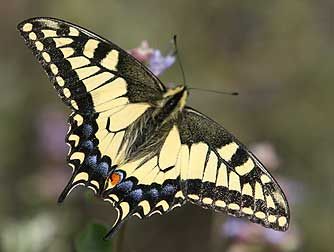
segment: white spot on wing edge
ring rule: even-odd
[[[72,183],[76,183],[75,182],[83,180],[84,181],[88,181],[89,176],[88,173],[84,172],[81,172],[77,174],[74,179]]]
[[[58,74],[58,67],[54,64],[50,64],[50,69],[53,74],[56,75]]]
[[[283,227],[284,226],[287,224],[287,218],[283,216],[282,216],[278,218],[278,222],[279,226]]]
[[[202,199],[202,201],[204,204],[211,205],[213,202],[214,201],[210,198],[206,197]]]
[[[51,57],[50,56],[47,52],[43,52],[42,55],[43,59],[48,63],[51,61]]]
[[[216,200],[214,204],[218,207],[225,208],[226,206],[226,205],[225,201],[221,200],[217,200],[217,202]]]
[[[157,203],[156,207],[162,206],[163,210],[163,211],[167,211],[169,208],[169,204],[166,202],[168,201],[162,200],[161,201]]]
[[[59,76],[56,77],[56,82],[57,82],[59,86],[63,87],[65,84],[65,82],[63,78]]]
[[[34,32],[30,32],[29,35],[28,35],[30,40],[36,40],[37,38],[36,34]]]
[[[78,135],[73,134],[69,136],[68,139],[70,141],[74,141],[74,145],[75,147],[79,144],[80,138]]]
[[[44,49],[44,45],[39,41],[36,41],[35,44],[35,46],[38,51],[42,51]]]
[[[71,95],[71,93],[69,89],[68,88],[64,88],[63,91],[64,96],[67,98],[69,98]]]
[[[266,214],[264,212],[260,211],[257,212],[253,215],[256,215],[254,216],[260,219],[265,219],[266,218]]]
[[[137,205],[140,206],[141,206],[143,210],[143,214],[146,215],[150,212],[151,208],[149,202],[146,200],[142,201]]]
[[[129,213],[130,209],[129,203],[125,202],[121,202],[119,205],[122,211],[122,217],[120,218],[124,219]]]
[[[229,209],[237,211],[240,210],[240,206],[238,204],[234,203],[230,203],[229,205],[228,203],[228,207]]]
[[[76,159],[80,160],[80,163],[82,163],[85,157],[85,154],[82,152],[75,152],[71,155],[70,160],[72,160]]]
[[[30,23],[27,23],[23,25],[22,30],[22,31],[27,32],[31,31],[33,27],[34,26]]]
[[[83,122],[83,118],[80,114],[76,114],[73,118],[77,123],[78,126],[81,126]]]

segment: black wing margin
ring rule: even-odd
[[[245,216],[251,221],[272,229],[282,231],[287,231],[289,224],[289,209],[287,200],[282,190],[278,184],[256,157],[241,143],[221,126],[209,118],[199,112],[188,107],[183,110],[178,126],[180,131],[182,146],[184,150],[181,154],[185,164],[181,170],[181,185],[183,193],[187,200],[203,207],[226,212],[230,215],[237,217]]]

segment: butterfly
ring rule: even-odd
[[[118,212],[118,216],[112,228],[106,237],[111,238],[126,220],[135,215],[141,218],[148,217],[154,214],[163,214],[183,205],[188,202],[210,209],[237,217],[245,217],[251,221],[275,230],[284,231],[288,229],[290,217],[288,203],[279,185],[260,162],[243,144],[216,122],[185,104],[189,93],[185,85],[167,89],[159,79],[145,66],[124,50],[113,43],[81,27],[62,20],[46,17],[38,17],[23,21],[17,26],[25,42],[43,67],[61,99],[72,111],[69,120],[70,127],[65,141],[71,146],[67,158],[68,165],[73,169],[72,177],[58,199],[62,203],[70,191],[79,185],[91,188],[97,196],[111,203]]]

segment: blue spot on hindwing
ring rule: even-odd
[[[109,164],[106,162],[102,162],[98,164],[97,168],[99,172],[100,172],[102,176],[106,177],[108,175],[109,169]]]
[[[165,197],[167,197],[171,195],[175,192],[175,187],[173,185],[169,184],[168,184],[164,186],[161,191],[161,195]]]
[[[158,199],[159,195],[159,193],[157,189],[156,188],[152,188],[148,193],[153,200],[154,200]]]
[[[85,141],[82,143],[82,147],[88,150],[88,151],[92,151],[94,147],[94,145],[92,141],[88,140],[86,141]]]
[[[130,192],[133,186],[133,182],[129,180],[122,182],[116,186],[116,187],[119,191],[123,193],[127,193]]]
[[[86,161],[87,165],[93,168],[95,168],[97,165],[97,156],[95,155],[90,155],[92,156],[88,156],[85,161]]]
[[[87,138],[93,133],[93,129],[92,125],[88,124],[84,124],[83,127],[82,131],[83,135]]]
[[[129,194],[129,197],[133,200],[138,202],[142,199],[143,193],[144,192],[140,189],[137,189],[133,191]]]

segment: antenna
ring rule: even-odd
[[[214,93],[221,94],[236,96],[240,94],[237,92],[228,92],[213,90],[208,89],[196,88],[190,87],[192,88],[188,88],[190,91],[190,89],[194,90],[198,90],[201,91]]]
[[[177,37],[175,34],[173,37],[174,50],[174,55],[176,56],[178,63],[179,66],[182,74],[183,79],[183,83],[186,87],[186,80],[184,71],[180,55],[179,55],[177,43]],[[198,88],[189,87],[188,89],[197,90],[201,91],[214,93],[221,94],[236,96],[240,94],[237,92],[227,92],[214,90]]]
[[[186,85],[186,80],[184,71],[181,60],[178,50],[177,43],[177,37],[175,34],[173,37],[174,50],[175,48],[174,56],[175,54],[178,62],[178,64],[180,68],[183,80],[183,84]]]

